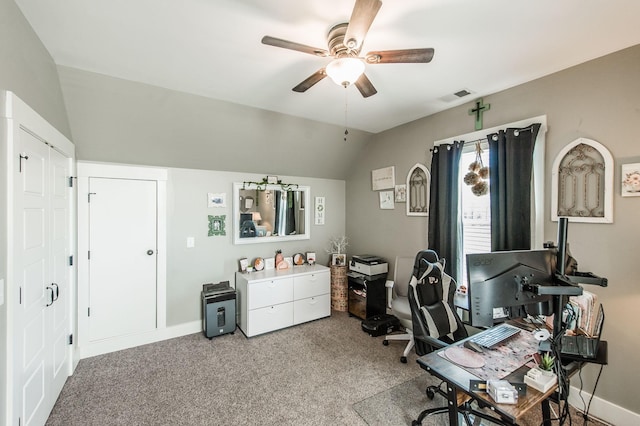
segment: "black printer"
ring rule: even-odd
[[[348,311],[350,315],[363,319],[363,320],[377,315],[381,315],[386,313],[386,289],[385,285],[387,276],[388,266],[385,260],[377,256],[371,255],[354,255],[349,262],[348,283],[349,287],[348,292]]]

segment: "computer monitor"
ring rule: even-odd
[[[467,254],[468,292],[471,325],[479,327],[492,327],[495,323],[511,318],[521,318],[528,314],[535,315],[550,315],[553,311],[552,297],[548,295],[539,295],[526,289],[532,284],[537,284],[543,286],[554,285],[554,279],[556,270],[557,252],[554,248],[544,250],[516,251],[503,251],[487,253]]]

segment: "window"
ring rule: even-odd
[[[464,146],[462,155],[460,161],[460,170],[459,181],[461,185],[460,192],[460,206],[462,226],[462,255],[465,260],[467,254],[489,252],[491,251],[491,217],[490,198],[489,194],[478,196],[474,195],[469,185],[463,183],[463,178],[469,171],[469,165],[476,160],[476,151],[475,143],[469,143]],[[480,144],[482,151],[481,157],[484,164],[487,165],[489,161],[489,144],[485,141]],[[461,262],[461,274],[458,281],[467,286],[466,261]]]

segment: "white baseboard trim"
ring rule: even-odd
[[[79,347],[80,359],[87,358],[108,353],[135,347],[186,335],[196,333],[202,331],[202,321],[195,321],[191,322],[155,330],[151,332],[117,337],[89,343]]]
[[[594,396],[589,411],[589,415],[615,426],[634,426],[640,424],[640,414],[636,413],[605,400],[597,396]],[[571,385],[569,395],[569,404],[578,410],[583,411],[586,405],[588,405],[591,394],[583,390],[580,394],[580,389]],[[582,424],[581,419],[578,423]]]

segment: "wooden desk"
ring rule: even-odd
[[[458,425],[458,419],[460,411],[460,401],[463,401],[465,396],[474,399],[482,406],[489,406],[502,420],[504,424],[517,424],[529,410],[540,405],[542,409],[545,426],[551,424],[550,415],[549,397],[556,393],[557,385],[544,394],[528,386],[525,395],[520,395],[517,404],[498,404],[485,392],[475,392],[470,389],[470,380],[480,380],[477,376],[451,362],[438,353],[448,348],[444,348],[420,357],[417,361],[420,366],[434,376],[446,382],[448,405],[449,425]],[[503,379],[513,383],[523,383],[525,374],[530,368],[526,366],[522,366]],[[569,376],[580,368],[579,361],[564,366]],[[463,344],[463,340],[456,344]],[[420,424],[418,421],[413,424]],[[528,332],[523,329],[523,333]]]

